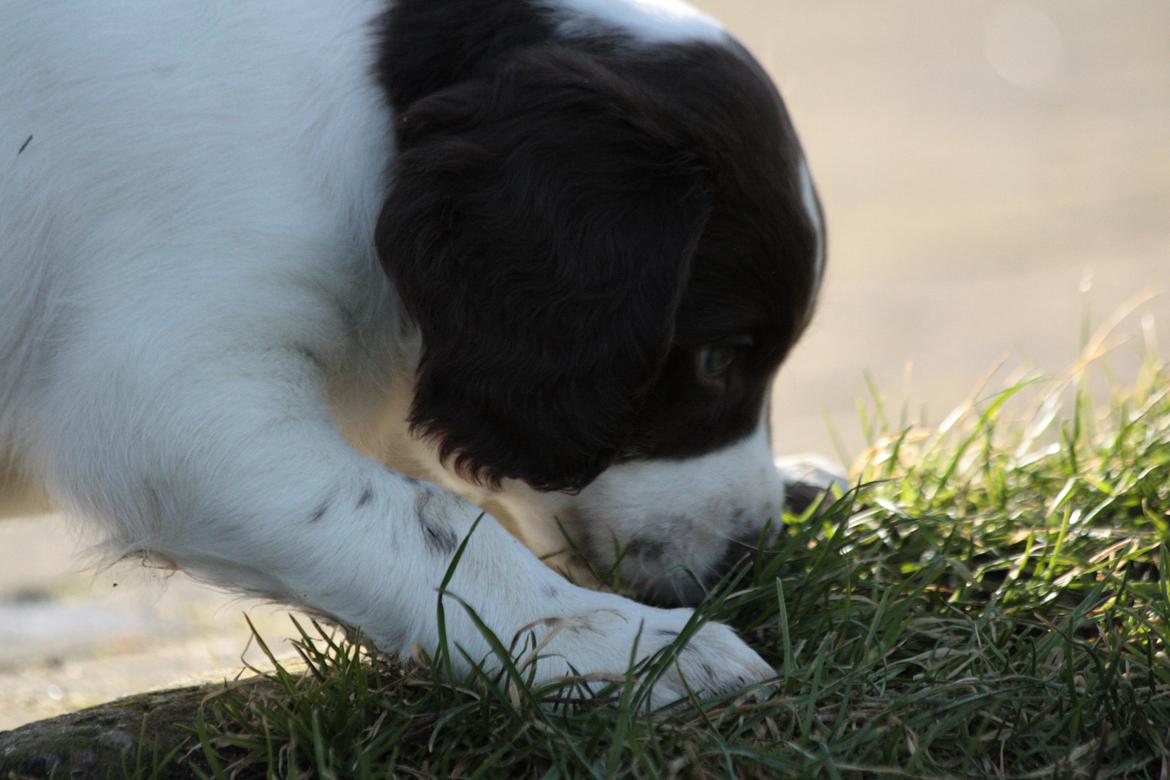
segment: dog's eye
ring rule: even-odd
[[[723,345],[703,347],[699,350],[697,358],[699,371],[706,378],[715,378],[724,374],[734,362],[737,356],[736,347]]]
[[[723,379],[744,351],[753,346],[755,340],[748,336],[742,336],[705,346],[697,350],[695,354],[697,371],[701,378],[707,381],[717,381]]]

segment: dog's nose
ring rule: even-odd
[[[756,554],[760,546],[760,534],[751,535],[742,535],[728,540],[726,549],[720,561],[709,571],[704,584],[709,587],[714,585],[748,558]]]
[[[829,493],[821,507],[826,508],[833,503],[835,496],[833,492],[834,488],[842,495],[848,492],[851,486],[848,475],[844,469],[822,457],[811,455],[800,455],[774,459],[774,464],[783,481],[786,506],[787,511],[797,514],[803,513],[825,493]]]
[[[827,492],[825,486],[808,481],[788,482],[785,486],[785,507],[788,512],[799,515],[803,513]]]

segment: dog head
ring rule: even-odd
[[[380,75],[396,115],[399,147],[377,233],[378,251],[422,340],[410,422],[453,474],[494,491],[493,500],[523,519],[519,531],[538,552],[545,551],[559,522],[594,565],[611,566],[624,549],[622,572],[649,596],[665,602],[694,600],[728,560],[754,545],[765,522],[777,519],[782,489],[771,460],[767,399],[772,377],[810,318],[823,265],[823,232],[819,208],[795,133],[775,87],[749,54],[708,20],[671,3],[615,3],[600,17],[586,0],[548,4],[511,0],[462,16],[452,3],[400,2],[388,17]]]

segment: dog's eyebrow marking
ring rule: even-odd
[[[355,508],[359,509],[363,507],[371,501],[373,496],[373,491],[371,486],[368,483],[364,488],[357,501]]]
[[[447,556],[453,553],[457,545],[457,538],[453,531],[447,527],[443,519],[439,514],[443,510],[434,508],[434,503],[443,504],[442,497],[435,495],[435,490],[420,483],[415,502],[415,511],[425,545],[432,554]],[[435,498],[441,499],[436,503]]]

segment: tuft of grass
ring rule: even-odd
[[[612,684],[594,700],[567,706],[581,682],[534,688],[528,669],[495,640],[504,669],[452,684],[441,672],[452,649],[404,668],[316,624],[297,627],[304,672],[276,666],[260,683],[230,689],[208,699],[193,730],[194,751],[181,758],[206,777],[846,777],[1168,777],[1170,767],[1170,375],[1151,358],[1131,385],[1095,404],[1081,370],[1060,381],[1026,380],[965,405],[938,427],[891,426],[880,395],[872,389],[874,408],[864,416],[872,444],[856,466],[857,487],[819,511],[784,517],[776,542],[740,567],[698,610],[699,619],[729,622],[777,669],[770,691],[688,702],[653,716],[644,713],[645,679],[667,667],[677,646],[638,669],[645,677]]]

